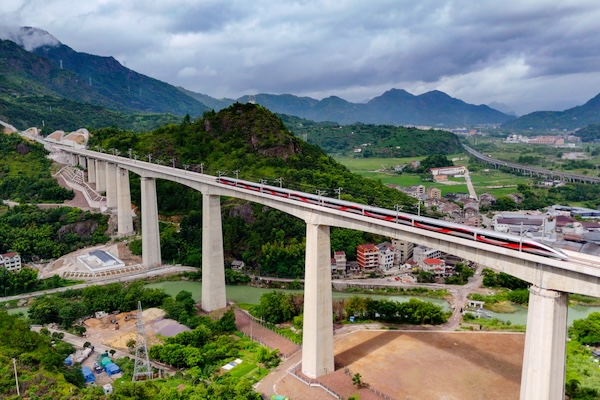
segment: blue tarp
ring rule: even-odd
[[[121,372],[120,368],[115,364],[113,363],[109,363],[111,364],[108,364],[104,367],[107,374],[110,376]]]
[[[85,366],[84,365],[81,369],[83,375],[86,382],[86,383],[90,383],[95,381],[95,379],[94,375],[92,371],[89,367]]]
[[[64,360],[64,364],[67,366],[71,366],[73,363],[73,359],[72,355],[70,355]]]

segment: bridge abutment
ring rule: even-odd
[[[334,364],[332,304],[331,269],[330,240],[330,227],[326,225],[320,225],[307,223],[304,301],[303,342],[302,353],[302,373],[311,378],[316,378],[334,371]]]
[[[125,236],[134,233],[133,225],[133,221],[131,209],[130,182],[129,181],[129,171],[122,168],[117,168],[117,189],[118,194],[117,215],[118,234],[121,236]]]
[[[564,400],[565,373],[568,293],[561,292],[539,288],[533,284],[530,289],[525,346],[521,381],[520,400]]]
[[[220,196],[214,195],[203,194],[203,208],[202,255],[202,309],[206,311],[212,311],[226,307],[225,277],[224,268],[223,240],[221,214]]]
[[[147,269],[161,266],[160,236],[159,231],[157,202],[156,181],[154,178],[141,177],[141,181],[142,235],[142,251],[143,265]]]

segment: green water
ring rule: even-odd
[[[245,286],[226,286],[226,294],[227,300],[239,303],[258,304],[262,294],[271,292],[275,289],[260,288]],[[166,293],[174,297],[179,291],[184,290],[191,292],[193,297],[197,302],[201,302],[202,282],[180,281],[164,281],[166,282],[155,283],[144,285],[149,288],[159,288],[165,290]],[[401,302],[406,302],[411,298],[417,298],[441,306],[446,311],[450,309],[448,303],[444,300],[412,296],[398,296],[376,295],[359,295],[357,296],[369,297],[376,299],[386,299]],[[349,293],[333,292],[333,300],[338,299],[349,298],[358,295]],[[303,290],[281,290],[287,293],[303,293]]]
[[[509,321],[513,324],[526,325],[527,319],[527,308],[519,305],[514,306],[518,309],[513,313],[502,313],[488,312],[492,317],[505,322]],[[568,326],[572,325],[573,321],[579,319],[583,319],[593,312],[600,312],[600,307],[582,306],[578,305],[568,307],[568,315],[567,313]]]
[[[20,312],[22,312],[26,317],[28,314],[29,307],[19,307],[10,309],[7,310],[8,314],[16,314]]]

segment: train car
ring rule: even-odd
[[[455,236],[510,249],[563,260],[570,258],[561,251],[530,239],[502,233],[439,220],[432,218],[403,213],[376,207],[331,198],[258,183],[225,177],[217,177],[217,182],[226,185],[279,197],[330,208],[340,211],[361,215],[372,218],[415,227],[423,230]]]

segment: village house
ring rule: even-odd
[[[8,253],[0,254],[0,267],[4,267],[9,271],[21,272],[21,258],[19,254],[15,252],[10,252]]]
[[[378,267],[379,261],[379,249],[375,245],[371,243],[361,244],[357,246],[357,259],[360,269],[364,272],[373,272]]]
[[[441,258],[442,252],[438,250],[426,247],[427,246],[418,246],[413,249],[413,260],[417,265],[421,266],[424,260],[428,258]]]
[[[412,258],[413,256],[414,243],[398,239],[392,239],[392,245],[394,249],[396,254],[395,261],[398,265],[403,263]]]
[[[389,270],[394,266],[395,254],[395,250],[390,242],[384,242],[377,245],[379,252],[379,268],[385,271]]]
[[[446,267],[444,261],[440,259],[436,258],[425,258],[420,265],[420,266],[423,271],[435,273],[434,274],[438,277],[444,276],[446,271]]]

